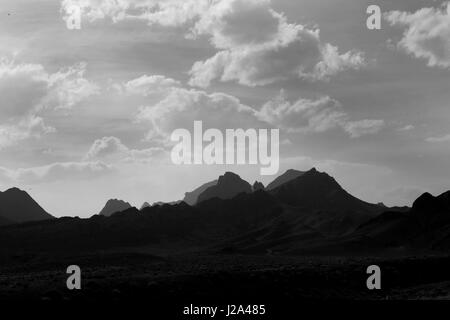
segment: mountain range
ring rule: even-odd
[[[255,188],[235,174],[228,171],[216,180],[206,184],[185,195],[193,205],[184,202],[158,203],[151,206],[144,206],[139,210],[120,200],[110,200],[100,214],[87,219],[73,218],[62,218],[22,225],[3,226],[0,235],[0,248],[37,248],[58,249],[65,248],[80,249],[111,248],[117,246],[132,246],[152,244],[180,246],[180,250],[192,247],[231,252],[253,253],[320,254],[338,252],[364,253],[394,250],[445,250],[450,248],[450,192],[435,197],[427,193],[418,198],[411,208],[389,208],[383,205],[367,203],[353,196],[343,189],[334,178],[313,168],[305,172],[289,170],[276,179],[265,188],[261,183]],[[17,210],[27,206],[19,206],[5,214],[6,206],[2,206],[0,223],[5,224],[25,219],[30,213]],[[25,192],[16,189],[1,194],[2,204],[9,203],[5,196],[21,195],[30,202],[31,198]],[[41,220],[52,217],[43,212],[38,219],[34,215],[32,220]],[[35,209],[40,207],[33,201]]]

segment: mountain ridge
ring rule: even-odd
[[[31,221],[37,221],[50,219],[54,219],[54,217],[44,210],[27,192],[15,187],[14,187],[0,193],[0,216],[13,223],[19,223]]]

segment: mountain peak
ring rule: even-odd
[[[140,210],[142,210],[147,207],[148,207],[152,206],[147,202],[144,202],[140,208]]]
[[[252,187],[253,192],[260,191],[258,190],[263,190],[265,189],[264,185],[260,182],[259,181],[255,181]]]
[[[27,193],[27,192],[16,187],[11,187],[13,188],[8,189],[5,191],[4,192],[4,193],[17,194],[22,194]]]
[[[286,171],[286,172],[279,176],[273,181],[267,185],[266,190],[272,190],[282,185],[283,184],[288,182],[304,174],[306,172],[296,170],[294,169],[290,169]]]
[[[345,212],[351,210],[370,213],[375,212],[379,212],[382,208],[376,205],[370,204],[354,197],[344,190],[334,178],[324,172],[319,172],[314,168],[270,191],[278,199],[287,204],[304,208],[310,208],[316,210],[320,210],[324,209],[328,210]]]
[[[430,193],[426,192],[427,193],[424,193],[418,198],[414,201],[412,208],[415,210],[420,210],[427,209],[431,207],[435,207],[436,205],[436,198],[432,195]]]
[[[414,202],[412,207],[413,211],[417,212],[428,213],[433,213],[446,211],[450,210],[450,190],[436,197],[427,192],[423,194]]]
[[[252,193],[252,186],[246,181],[240,178],[240,176],[231,172],[227,172],[218,178],[217,184],[208,188],[198,196],[198,203],[215,197],[223,199],[229,199],[241,193]]]
[[[0,193],[0,216],[9,220],[13,222],[21,223],[22,222],[43,220],[52,219],[53,217],[44,210],[27,192],[15,187],[14,187]]]
[[[99,215],[108,216],[110,216],[115,213],[118,212],[124,211],[131,208],[132,207],[129,203],[122,200],[116,199],[109,199],[103,208],[100,212]]]
[[[232,172],[225,172],[225,174],[219,177],[218,181],[219,185],[221,183],[226,183],[228,181],[237,181],[242,180],[239,175],[236,174]]]

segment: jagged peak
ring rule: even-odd
[[[252,188],[254,192],[260,190],[264,190],[265,188],[264,184],[258,181],[255,181],[253,185],[252,184]]]

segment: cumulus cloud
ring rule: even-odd
[[[285,15],[272,9],[270,0],[127,0],[114,1],[104,0],[63,0],[62,5],[65,20],[69,17],[71,5],[78,5],[84,17],[91,21],[109,17],[115,22],[129,19],[146,21],[150,26],[155,24],[168,27],[186,27],[186,37],[193,39],[203,36],[208,37],[212,46],[219,51],[212,57],[195,63],[190,70],[191,86],[208,87],[213,80],[228,81],[236,81],[242,85],[253,86],[266,85],[277,81],[294,78],[301,78],[311,80],[325,80],[339,72],[351,69],[358,69],[366,64],[362,52],[354,51],[340,53],[338,48],[321,40],[319,30],[306,27],[300,24],[289,23]]]
[[[8,183],[21,183],[32,184],[45,183],[62,180],[73,179],[79,180],[94,179],[115,172],[115,168],[102,162],[61,162],[39,167],[11,169],[0,167],[0,179]]]
[[[342,129],[355,139],[363,135],[377,133],[385,124],[383,120],[366,119],[355,121],[346,113],[339,102],[329,97],[322,97],[315,99],[305,99],[301,98],[294,102],[290,102],[286,99],[283,91],[275,98],[264,104],[259,110],[243,103],[237,98],[231,95],[223,93],[210,93],[200,90],[183,88],[178,86],[170,87],[166,86],[166,81],[157,81],[143,90],[141,94],[145,95],[149,92],[157,92],[162,91],[158,88],[161,84],[166,92],[156,102],[150,105],[141,107],[136,115],[136,121],[148,123],[151,128],[147,138],[166,143],[167,139],[176,128],[190,128],[195,120],[202,120],[205,127],[222,129],[233,128],[278,128],[291,133],[299,132],[303,133],[322,132],[337,128]],[[109,148],[124,149],[119,143],[110,141]],[[134,79],[127,83],[135,83]]]
[[[236,81],[242,85],[253,86],[266,85],[277,81],[295,78],[302,78],[312,80],[326,80],[331,76],[341,71],[349,69],[358,69],[365,65],[363,54],[359,52],[348,52],[340,55],[338,48],[321,40],[319,29],[311,29],[299,24],[290,24],[284,15],[273,10],[270,5],[270,1],[254,0],[250,1],[238,0],[224,0],[213,3],[201,17],[194,27],[194,35],[205,35],[209,36],[213,45],[220,50],[212,57],[204,61],[199,61],[194,64],[190,72],[191,76],[190,84],[194,86],[207,87],[213,79],[218,79],[222,81]]]
[[[53,129],[45,124],[42,118],[37,116],[38,108],[44,97],[46,96],[48,88],[48,80],[42,66],[30,64],[23,64],[17,65],[3,59],[0,62],[0,95],[2,98],[0,104],[0,149],[10,146],[22,140],[32,137],[39,137],[42,135],[53,131]]]
[[[223,93],[208,93],[198,90],[174,87],[166,96],[154,105],[141,107],[136,117],[137,121],[149,123],[152,128],[148,138],[163,137],[169,137],[173,130],[180,128],[186,128],[186,125],[191,126],[195,120],[202,120],[207,127],[223,129],[230,128],[247,128],[262,127],[263,123],[256,118],[256,111],[252,108],[240,102],[239,98]]]
[[[427,60],[429,66],[450,69],[450,2],[446,2],[441,8],[424,8],[413,13],[398,11],[392,11],[385,14],[385,18],[393,25],[397,25],[405,28],[403,36],[398,46],[413,56]]]
[[[50,92],[46,102],[55,108],[70,109],[80,102],[93,95],[100,94],[100,87],[84,77],[86,69],[86,63],[79,63],[79,64],[63,69],[53,74],[48,75],[48,83],[50,90]]]
[[[278,97],[266,103],[257,114],[258,118],[277,127],[293,132],[324,132],[336,128],[342,128],[353,138],[359,137],[366,134],[375,134],[384,126],[384,120],[373,120],[367,119],[356,121],[351,121],[349,116],[343,109],[341,104],[337,101],[329,97],[322,97],[315,100],[305,99],[299,99],[292,103],[286,99],[282,91]]]
[[[275,99],[264,104],[257,116],[262,120],[275,126],[283,128],[289,131],[323,132],[336,127],[343,121],[345,121],[346,114],[341,110],[339,102],[328,97],[323,97],[316,100],[300,99],[292,103],[286,100],[283,93]]]
[[[113,162],[117,162],[121,161],[126,162],[149,162],[155,159],[154,157],[164,152],[163,148],[156,147],[144,149],[131,149],[124,145],[119,138],[110,136],[111,137],[104,137],[95,141],[94,142],[85,156],[84,161],[103,160]]]
[[[44,67],[39,64],[16,63],[5,59],[0,59],[0,95],[3,99],[0,103],[0,149],[13,145],[18,142],[33,137],[38,137],[56,130],[46,124],[41,114],[44,109],[69,108],[89,96],[97,92],[97,87],[83,77],[86,65],[82,64],[52,74],[45,71]]]

